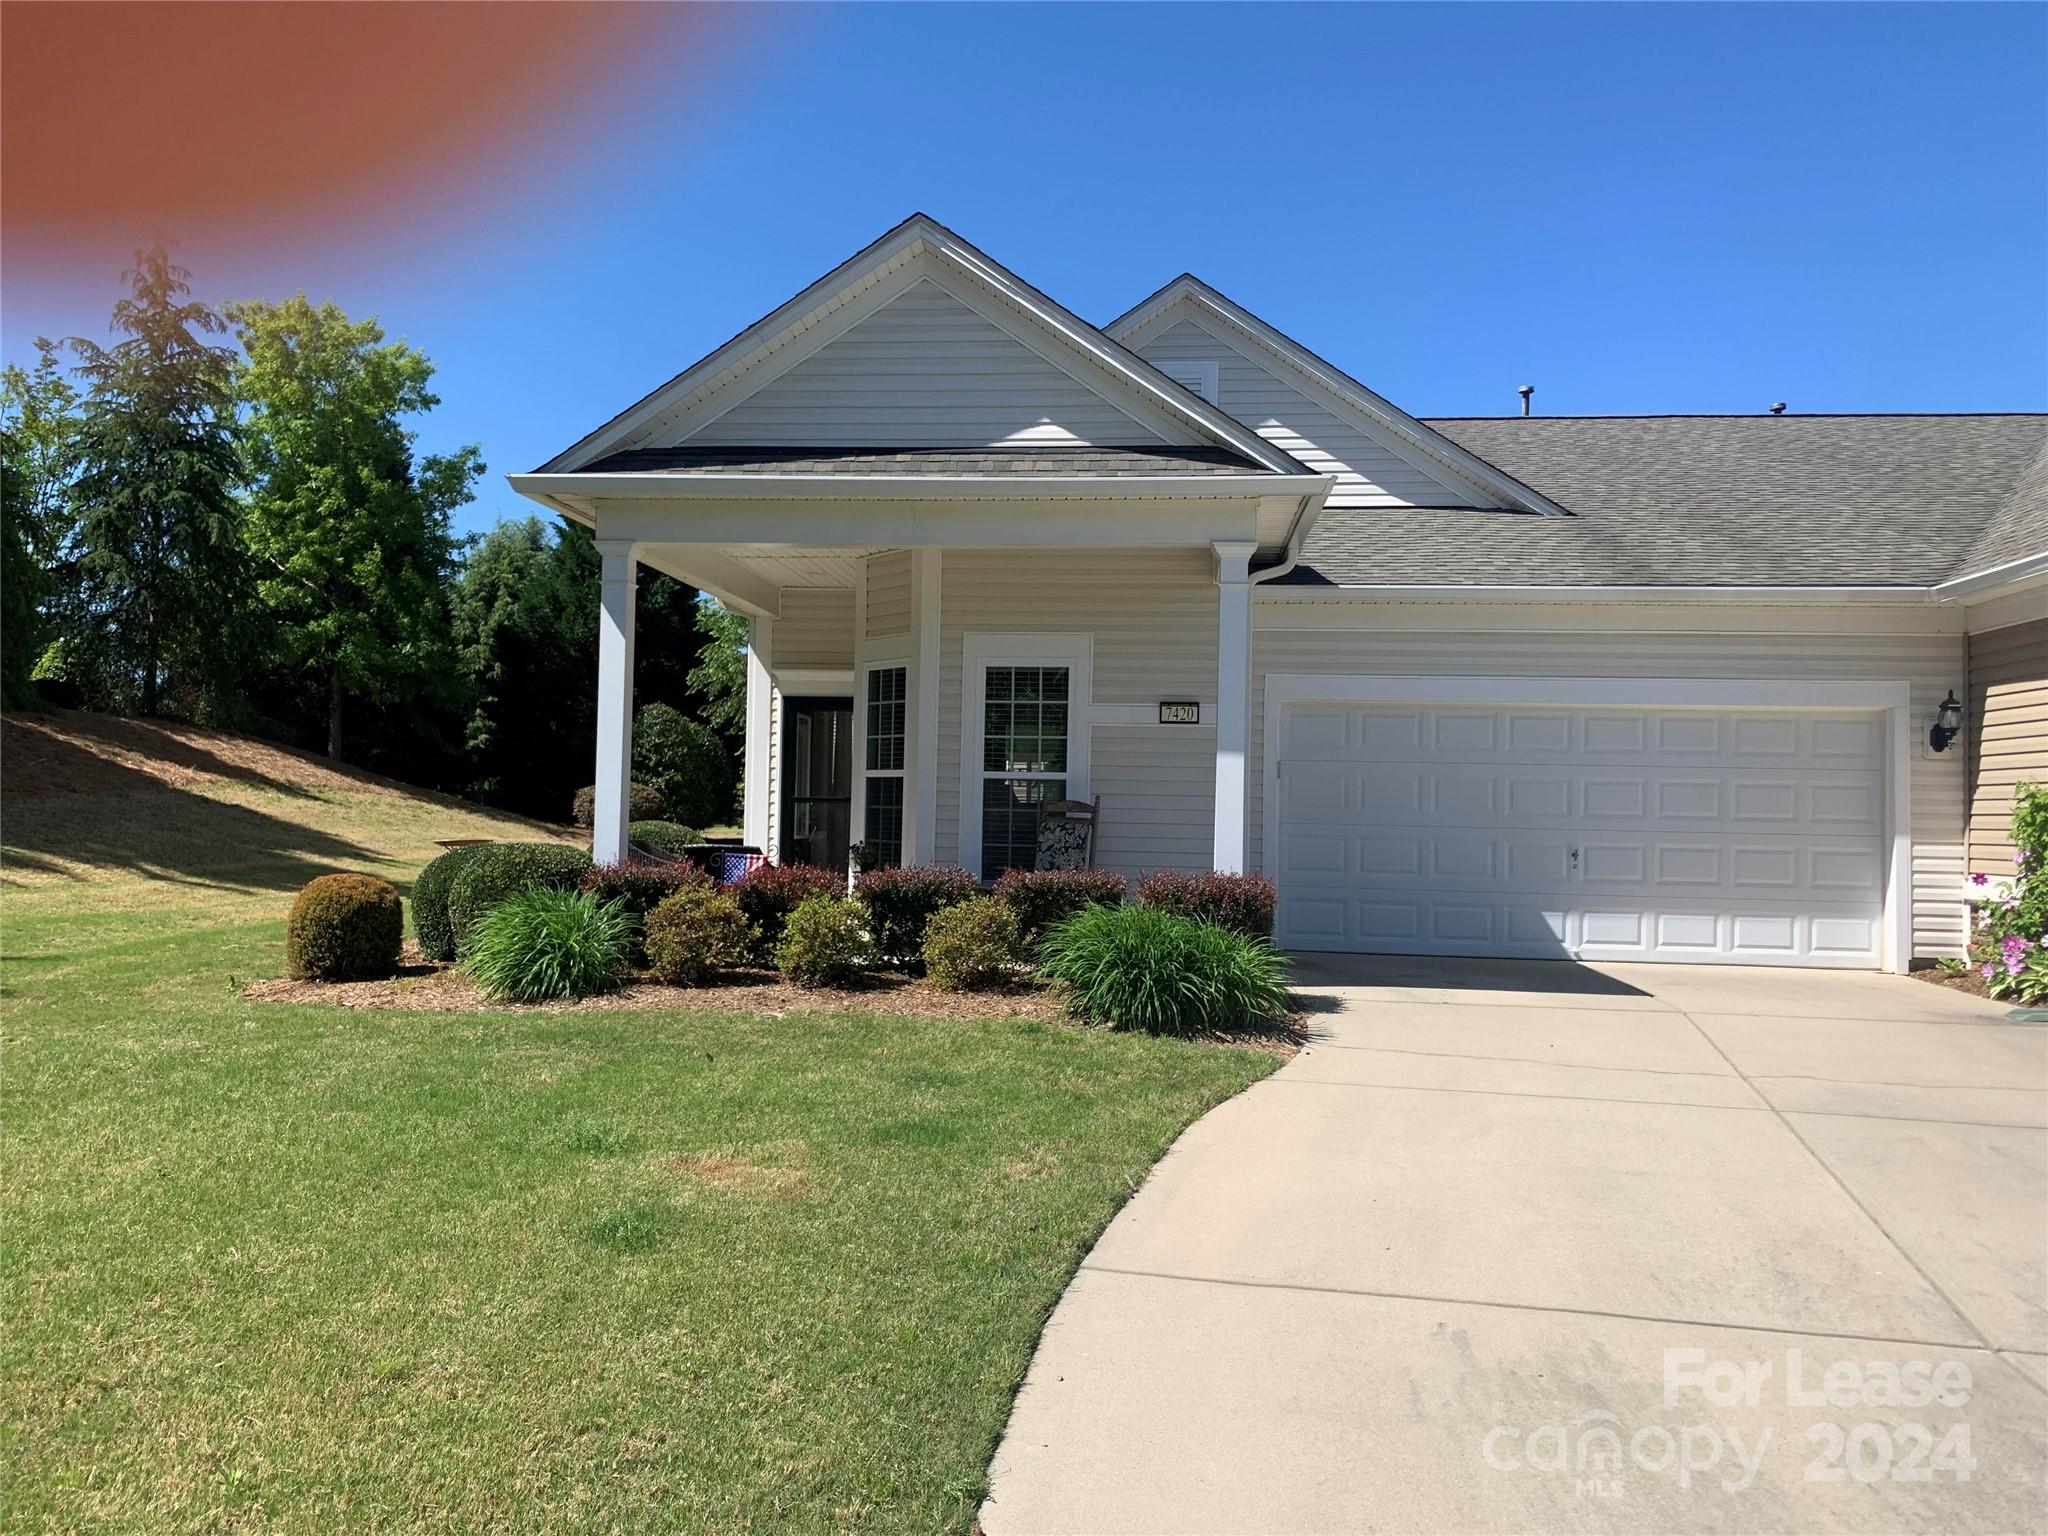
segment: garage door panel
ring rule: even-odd
[[[1790,711],[1742,712],[1455,707],[1361,706],[1290,706],[1277,745],[1290,760],[1323,757],[1341,761],[1368,750],[1376,757],[1401,757],[1430,762],[1554,762],[1573,765],[1641,764],[1668,767],[1866,767],[1882,758],[1882,725],[1878,715]]]
[[[1880,836],[1885,808],[1881,716],[1785,712],[1514,709],[1351,706],[1283,711],[1277,738],[1307,751],[1279,753],[1279,935],[1294,946],[1422,953],[1532,955],[1874,966],[1880,962],[1884,872]]]

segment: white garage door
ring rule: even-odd
[[[1884,874],[1882,713],[1432,706],[1407,704],[1290,704],[1280,713],[1277,757],[1279,940],[1291,948],[1366,952],[1872,967],[1880,965]]]

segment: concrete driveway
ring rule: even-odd
[[[1807,971],[1306,957],[1298,973],[1322,1036],[1285,1069],[1192,1127],[1101,1239],[1052,1317],[995,1461],[982,1523],[990,1536],[1128,1532],[2037,1531],[2048,1519],[2048,1029],[2006,1021],[2003,1009],[1908,978]]]

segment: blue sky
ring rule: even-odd
[[[558,147],[499,190],[430,204],[375,241],[344,244],[310,227],[254,242],[178,230],[199,293],[212,299],[307,292],[381,319],[436,359],[444,406],[421,425],[425,448],[479,441],[493,470],[464,527],[527,510],[498,477],[536,464],[764,313],[914,209],[928,211],[1085,317],[1103,321],[1187,268],[1417,414],[1509,414],[1526,381],[1542,414],[1756,411],[1782,398],[1796,411],[2043,410],[2048,393],[2048,6],[1172,6],[761,7],[739,22],[710,71],[660,60],[605,100],[535,98]],[[33,334],[102,334],[119,264],[11,282],[4,293],[4,352],[23,361]]]

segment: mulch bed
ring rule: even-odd
[[[1972,964],[1959,974],[1952,974],[1934,966],[1912,970],[1908,973],[1912,978],[1981,998],[1989,998],[1988,985],[1976,965]]]
[[[873,973],[856,988],[800,988],[769,971],[743,970],[728,973],[719,985],[680,988],[637,977],[618,991],[579,1000],[523,1005],[486,1001],[467,972],[426,959],[408,940],[397,977],[339,984],[278,979],[258,980],[242,988],[240,996],[254,1001],[411,1011],[517,1011],[562,1012],[696,1010],[743,1012],[771,1018],[818,1012],[890,1013],[923,1019],[958,1020],[1024,1019],[1079,1028],[1050,989],[1028,981],[1000,991],[944,992],[923,979],[890,972]],[[1307,1024],[1299,1014],[1269,1029],[1216,1035],[1209,1038],[1292,1056],[1307,1040]]]

